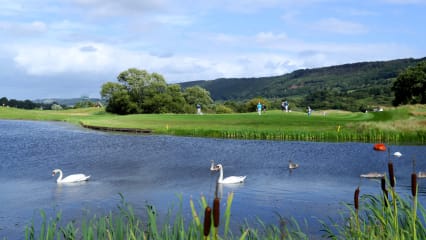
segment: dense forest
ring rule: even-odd
[[[224,78],[213,80],[185,82],[179,84],[184,88],[197,85],[209,91],[212,98],[216,101],[245,101],[255,98],[260,97],[268,99],[276,105],[283,100],[289,100],[293,103],[293,107],[301,107],[310,106],[317,109],[324,109],[328,108],[349,110],[354,111],[370,109],[379,106],[391,105],[394,98],[394,94],[391,88],[398,75],[409,67],[414,66],[420,62],[426,60],[426,58],[418,59],[409,58],[387,61],[365,62],[310,69],[302,69],[286,74],[279,76],[252,78]]]

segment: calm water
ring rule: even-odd
[[[204,194],[210,203],[214,196],[216,175],[209,173],[211,159],[224,165],[224,175],[247,175],[246,183],[233,186],[222,186],[223,198],[231,191],[235,192],[232,208],[232,220],[236,226],[245,219],[254,222],[256,216],[268,223],[278,223],[278,215],[287,218],[293,217],[301,223],[305,218],[309,223],[307,231],[316,236],[321,228],[317,219],[338,218],[340,210],[344,210],[342,202],[352,202],[354,189],[360,184],[362,194],[369,193],[380,194],[380,182],[360,179],[359,174],[373,171],[386,172],[387,153],[373,151],[372,144],[354,143],[328,143],[253,141],[160,136],[121,135],[88,130],[63,123],[20,121],[0,121],[0,238],[6,236],[10,239],[22,239],[24,228],[34,219],[39,219],[39,211],[43,208],[49,215],[62,210],[64,220],[77,219],[88,212],[100,214],[115,210],[120,201],[119,193],[123,194],[127,202],[133,205],[137,214],[143,215],[145,204],[154,204],[161,215],[166,213],[168,209],[179,204],[179,195],[183,200],[184,210],[189,208],[189,198],[197,200]],[[411,160],[416,157],[417,170],[426,171],[425,146],[391,146],[391,151],[403,152],[403,157],[394,160],[398,187],[398,191],[404,195],[409,195]],[[89,182],[73,185],[57,185],[51,173],[54,168],[61,168],[65,175],[81,172],[93,176]],[[420,201],[426,203],[426,180],[420,180]],[[299,168],[289,173],[287,168],[289,158],[300,164]],[[190,220],[190,211],[185,211]]]

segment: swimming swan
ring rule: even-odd
[[[220,171],[220,173],[219,177],[217,181],[219,183],[228,184],[239,183],[243,183],[246,178],[246,176],[232,176],[225,178],[223,178],[223,167],[221,164],[217,164],[215,167],[211,167],[211,170],[214,171]]]
[[[59,176],[57,180],[57,183],[70,183],[83,181],[87,181],[90,177],[83,174],[73,174],[68,176],[64,178],[63,179],[63,174],[61,170],[60,169],[56,169],[52,171],[52,176],[54,176],[59,173]]]
[[[289,169],[295,169],[299,167],[299,165],[295,163],[293,163],[290,159],[289,161]]]
[[[365,178],[372,178],[370,179],[377,178],[382,178],[386,175],[384,173],[372,172],[365,174],[361,174],[360,177]]]

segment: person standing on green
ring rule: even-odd
[[[259,102],[258,101],[257,107],[258,115],[261,115],[262,109],[262,104]]]

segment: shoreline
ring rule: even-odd
[[[99,126],[87,125],[82,122],[79,122],[80,126],[84,127],[82,128],[87,128],[93,130],[101,131],[114,132],[132,133],[151,134],[153,133],[153,130],[149,129],[131,128],[127,128],[111,127]]]

